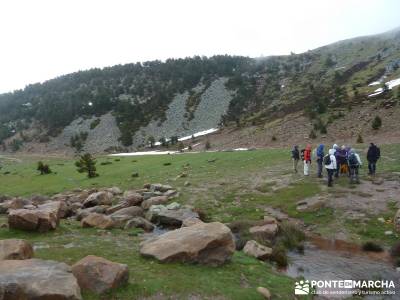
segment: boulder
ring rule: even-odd
[[[143,196],[137,192],[135,191],[127,191],[123,194],[121,202],[123,202],[130,206],[140,205],[141,204],[143,200]]]
[[[141,205],[143,209],[147,210],[148,209],[153,205],[155,205],[164,204],[168,202],[168,197],[164,196],[155,196],[143,201]]]
[[[307,199],[297,202],[297,205],[296,210],[300,212],[313,212],[317,211],[323,207],[325,206],[325,201],[322,199],[318,197],[315,197]]]
[[[32,258],[34,253],[31,244],[24,240],[16,239],[8,239],[4,240],[0,240],[0,260],[21,260],[28,259]]]
[[[84,290],[88,290],[98,294],[104,293],[111,289],[119,287],[127,283],[129,278],[129,271],[127,265],[112,262],[101,257],[90,255],[75,263],[72,267],[72,272],[77,279],[80,287]]]
[[[32,202],[26,199],[18,198],[14,198],[8,202],[8,207],[10,210],[13,209],[22,209],[23,207],[27,205],[31,205],[32,203]]]
[[[143,210],[141,207],[137,206],[132,206],[130,207],[124,208],[117,211],[110,215],[109,215],[111,219],[116,223],[114,224],[118,227],[124,227],[126,223],[126,222],[135,217],[142,217],[143,215]]]
[[[232,234],[229,228],[223,224],[218,222],[211,223],[201,223],[189,227],[185,227],[171,231],[157,237],[145,241],[140,244],[140,253],[145,257],[151,257],[163,262],[184,262],[197,263],[216,266],[224,263],[231,258],[235,250],[235,245]]]
[[[110,192],[102,191],[98,192],[96,192],[89,195],[85,201],[83,202],[83,206],[87,208],[87,207],[91,207],[101,205],[111,205],[113,196]]]
[[[275,237],[278,231],[278,225],[274,223],[270,223],[272,224],[267,224],[258,226],[254,226],[249,228],[249,232],[255,237],[265,239],[271,239]]]
[[[65,202],[61,201],[51,201],[40,205],[37,207],[39,210],[46,211],[52,213],[54,213],[57,217],[58,219],[63,218],[67,215],[67,206]]]
[[[108,216],[101,214],[95,213],[91,213],[86,217],[81,221],[82,228],[83,227],[94,227],[102,229],[111,229],[114,225],[114,223],[112,219]]]
[[[105,213],[108,208],[108,206],[102,205],[98,205],[100,206],[96,206],[84,209],[78,209],[76,215],[76,219],[79,221],[86,217],[90,214],[93,213],[97,213],[101,214]]]
[[[149,220],[154,223],[155,223],[169,227],[181,227],[184,220],[186,219],[199,218],[199,215],[195,212],[190,209],[186,208],[176,209],[178,210],[172,210],[165,208],[157,212],[153,212]]]
[[[47,232],[45,231],[53,230],[57,227],[58,221],[57,215],[53,212],[45,210],[38,210],[18,209],[16,210],[10,210],[8,217],[8,223],[10,228],[32,231]]]
[[[149,232],[153,231],[155,227],[152,223],[145,219],[141,217],[137,217],[130,219],[126,224],[124,228],[125,229],[138,228],[142,228],[144,231]]]
[[[272,253],[272,249],[268,247],[262,245],[253,240],[249,240],[251,241],[248,241],[243,249],[243,252],[250,256],[252,256],[256,258],[261,260],[265,260],[269,258],[270,257]]]
[[[82,300],[80,288],[76,279],[73,275],[69,266],[64,263],[46,260],[34,259],[28,259],[26,260],[4,260],[0,261],[0,299],[9,300],[13,299],[18,300],[22,299],[25,300],[33,299],[38,300]]]

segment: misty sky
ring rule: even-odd
[[[6,92],[21,88],[30,83],[40,82],[63,74],[95,67],[101,67],[132,62],[198,55],[230,54],[252,56],[295,53],[306,51],[335,41],[362,35],[378,33],[400,26],[400,0],[242,0],[79,0],[9,0],[0,2],[0,92]]]

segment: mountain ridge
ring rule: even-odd
[[[191,58],[128,64],[67,74],[40,84],[29,85],[23,90],[0,95],[0,141],[5,151],[37,149],[31,145],[40,143],[49,144],[58,137],[77,119],[94,119],[85,132],[76,131],[69,144],[66,140],[59,148],[75,152],[72,139],[82,144],[79,148],[84,150],[85,138],[79,139],[79,135],[90,135],[101,116],[109,114],[114,118],[118,130],[110,129],[115,134],[119,133],[119,137],[108,150],[123,148],[133,150],[146,146],[151,139],[157,140],[177,135],[189,135],[197,131],[211,129],[204,127],[243,128],[251,126],[261,126],[292,113],[302,112],[317,131],[325,131],[327,126],[336,120],[332,115],[337,109],[356,107],[367,101],[398,101],[397,87],[372,97],[368,97],[377,89],[369,83],[377,80],[383,83],[400,77],[400,32],[398,28],[382,34],[348,39],[298,54],[253,58],[238,56],[214,56],[209,58],[196,56]],[[224,77],[224,85],[217,88],[204,105],[211,88]],[[168,113],[177,95],[184,95],[180,102]],[[213,117],[213,121],[206,123],[208,113],[218,111]],[[104,147],[98,150],[88,147],[92,153],[105,151]],[[198,125],[190,127],[191,122]],[[174,118],[181,120],[174,123]]]

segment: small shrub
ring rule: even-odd
[[[281,245],[276,245],[273,249],[272,251],[271,258],[272,261],[276,262],[277,266],[280,267],[287,267],[288,263],[288,259],[286,249]]]
[[[277,138],[274,134],[271,138],[271,141],[277,141]]]
[[[100,165],[104,166],[105,165],[109,165],[113,163],[109,161],[105,161],[107,162],[101,162]]]
[[[309,135],[309,138],[313,139],[317,138],[317,136],[314,130],[312,129]]]
[[[379,130],[377,129],[381,128],[382,124],[382,121],[380,117],[378,116],[376,116],[373,120],[371,125],[374,130]]]
[[[303,243],[305,240],[305,233],[297,228],[294,224],[286,222],[283,222],[280,227],[280,235],[279,240],[286,249],[292,250],[297,248],[301,248],[303,247]]]
[[[165,166],[170,166],[172,164],[169,162],[167,162],[162,164]]]
[[[209,140],[207,140],[205,144],[205,149],[208,150],[211,148],[211,144]]]
[[[40,173],[40,175],[43,175],[52,173],[51,169],[50,169],[49,165],[45,164],[41,161],[39,161],[38,164],[37,169]]]
[[[364,142],[361,134],[358,134],[357,141],[355,141],[359,144],[362,144]]]
[[[370,241],[367,242],[366,242],[362,245],[362,249],[363,251],[378,252],[382,252],[383,250],[383,248],[379,245],[374,242]]]

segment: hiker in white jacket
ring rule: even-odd
[[[328,186],[331,187],[332,185],[333,180],[333,176],[337,168],[337,164],[335,155],[335,149],[330,149],[329,152],[329,154],[324,157],[324,164],[327,171],[328,177]]]

